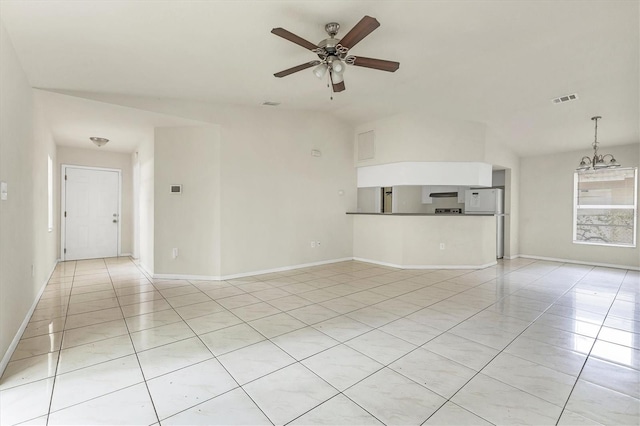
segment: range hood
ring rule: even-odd
[[[429,194],[429,197],[434,198],[458,197],[458,192],[434,192]]]

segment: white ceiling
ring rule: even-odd
[[[640,142],[639,91],[640,14],[638,1],[529,1],[523,0],[483,1],[176,1],[11,1],[0,1],[0,14],[32,86],[45,89],[182,99],[258,107],[265,100],[283,102],[279,108],[330,112],[354,124],[409,110],[433,115],[487,123],[492,134],[507,142],[519,154],[524,156],[584,148],[587,152],[594,135],[590,116],[602,114],[598,137],[605,146]],[[269,32],[274,27],[282,27],[314,43],[326,37],[324,24],[338,20],[342,36],[365,14],[377,18],[381,26],[351,50],[351,54],[400,61],[400,68],[395,74],[350,66],[345,73],[346,91],[335,95],[332,102],[325,84],[306,70],[278,80],[272,73],[315,59],[312,53]],[[89,112],[64,116],[62,108],[57,114],[57,132],[70,141],[81,120],[88,121]],[[579,101],[553,106],[551,98],[577,91]],[[52,97],[48,109],[57,109]]]
[[[125,107],[36,89],[35,95],[39,104],[43,106],[46,112],[46,118],[52,130],[54,139],[58,145],[97,150],[120,152],[131,152],[142,143],[153,138],[153,130],[157,127],[186,126],[202,125],[206,123]],[[88,139],[93,136],[109,138],[109,144],[99,148]]]

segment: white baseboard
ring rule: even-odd
[[[121,253],[117,256],[120,257],[132,257],[132,254],[130,253]]]
[[[522,257],[518,254],[510,256],[504,256],[504,259],[511,260],[518,259],[516,258]]]
[[[152,279],[153,277],[153,273],[149,267],[142,263],[138,261],[135,261],[136,264],[147,277],[147,278]]]
[[[378,261],[369,259],[361,258],[354,257],[353,260],[385,266],[401,269],[423,269],[427,270],[434,269],[482,269],[496,265],[497,261],[486,263],[488,264],[476,265],[401,265]]]
[[[550,261],[564,263],[576,264],[603,267],[619,269],[636,270],[640,271],[640,267],[638,266],[625,265],[594,262],[582,261],[577,260],[556,258],[531,255],[522,254],[518,257],[539,260]]]
[[[0,362],[0,377],[3,374],[21,338],[40,299],[57,265],[61,261],[57,259],[48,275],[37,294],[31,307],[27,313],[21,325]]]
[[[153,274],[152,278],[155,279],[180,280],[197,280],[216,281],[220,281],[226,279],[219,276],[198,275],[176,274]]]
[[[216,281],[227,280],[246,277],[271,273],[280,272],[304,268],[353,260],[350,256],[346,258],[341,258],[303,264],[292,265],[288,266],[242,273],[228,275],[218,276],[191,275],[181,274],[153,274],[153,278],[158,279],[175,279],[198,280],[205,280]]]

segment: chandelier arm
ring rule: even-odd
[[[611,159],[615,159],[614,158],[612,154],[606,154],[602,155],[602,157],[603,161],[605,158],[610,157]]]

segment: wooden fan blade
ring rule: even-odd
[[[318,46],[290,32],[284,29],[279,27],[280,28],[273,28],[270,32],[285,39],[301,46],[306,49],[313,50],[318,48]]]
[[[303,64],[284,70],[274,74],[274,76],[280,78],[297,72],[314,66],[320,64],[320,61],[313,61]]]
[[[341,39],[339,44],[343,47],[350,49],[363,39],[373,31],[381,25],[375,18],[369,16],[365,16]]]
[[[369,58],[356,56],[352,64],[352,65],[386,71],[389,72],[395,72],[399,67],[399,62]]]
[[[337,93],[338,92],[344,91],[346,89],[344,81],[341,81],[343,82],[333,84],[333,92]]]

